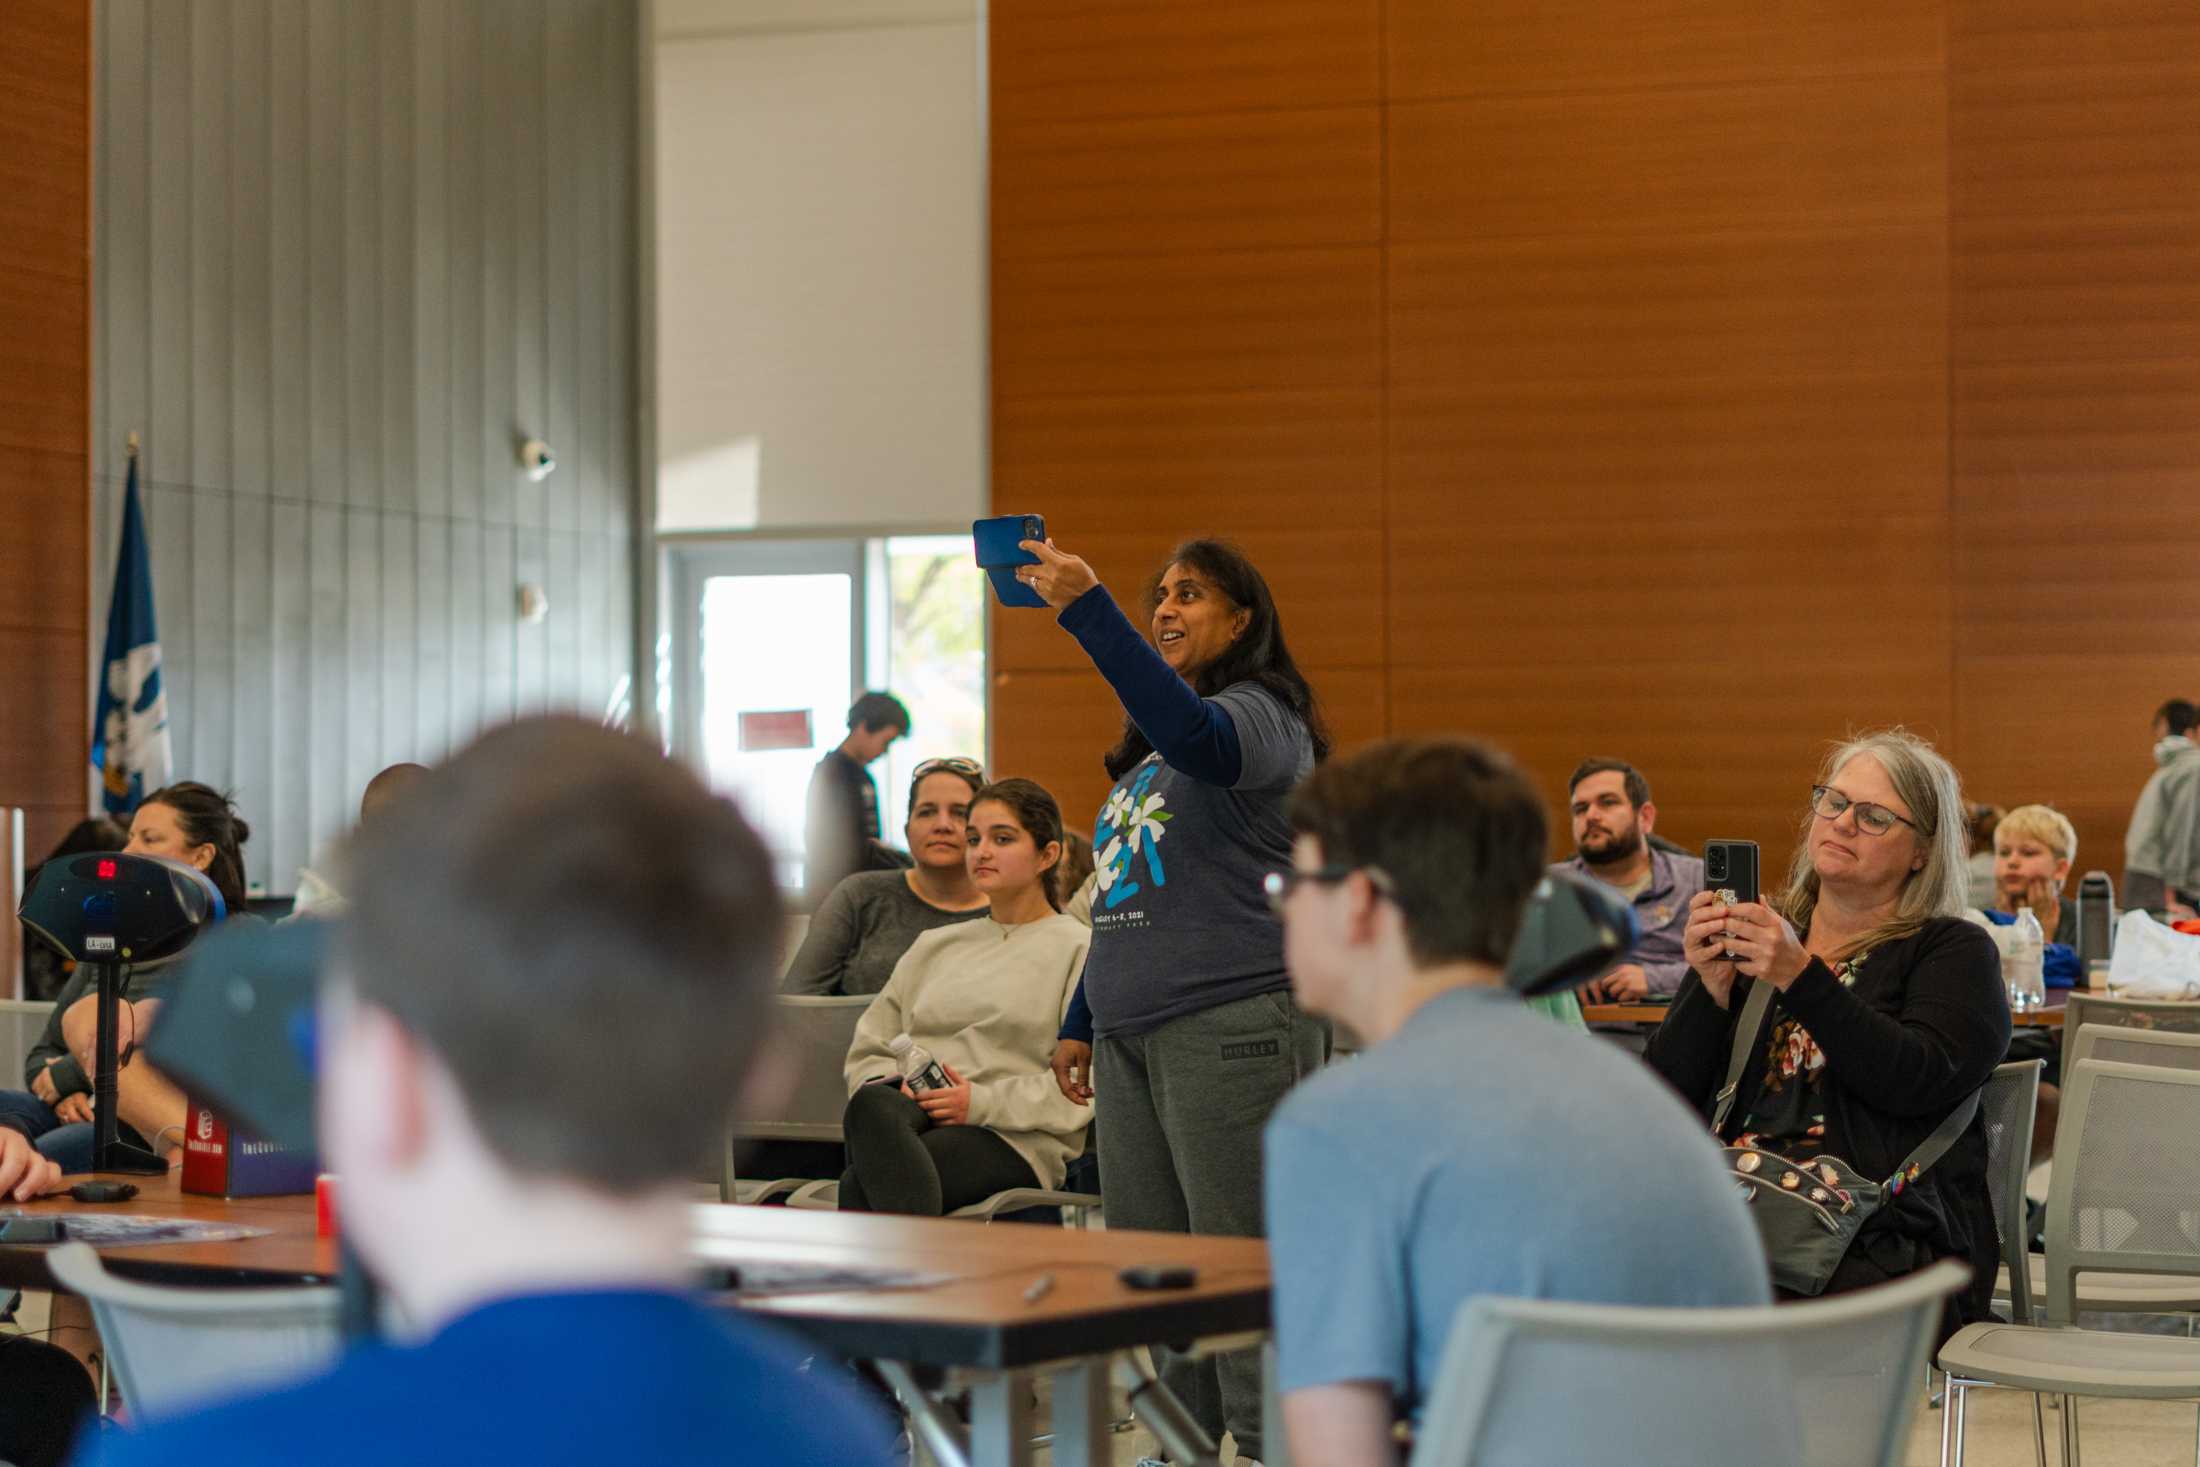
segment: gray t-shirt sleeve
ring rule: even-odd
[[[1398,1402],[1410,1398],[1412,1327],[1404,1221],[1391,1206],[1399,1179],[1372,1170],[1351,1149],[1290,1117],[1288,1101],[1266,1131],[1264,1185],[1281,1392],[1356,1381],[1384,1382]]]
[[[860,925],[857,920],[854,890],[856,883],[847,880],[837,885],[812,916],[806,934],[782,981],[782,991],[789,994],[831,995],[843,992],[844,973],[860,942]]]
[[[1311,758],[1311,742],[1305,723],[1289,711],[1274,694],[1256,684],[1242,683],[1225,689],[1212,699],[1230,718],[1239,738],[1241,767],[1236,790],[1273,790],[1290,788],[1304,773]]]

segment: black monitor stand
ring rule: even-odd
[[[134,1175],[165,1175],[168,1164],[152,1152],[120,1140],[118,1102],[118,1012],[121,966],[108,962],[87,963],[97,985],[96,1072],[94,1078],[94,1141],[91,1170],[95,1173],[122,1173]]]

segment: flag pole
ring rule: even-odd
[[[126,448],[128,457],[134,460],[139,456],[139,434],[135,429],[127,434]]]

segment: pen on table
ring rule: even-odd
[[[1036,1303],[1047,1295],[1054,1288],[1055,1278],[1051,1272],[1039,1276],[1022,1291],[1022,1298],[1027,1303]]]

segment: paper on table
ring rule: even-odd
[[[59,1215],[68,1241],[111,1247],[174,1243],[213,1243],[230,1242],[268,1235],[271,1229],[233,1224],[126,1214],[72,1213]],[[13,1211],[0,1215],[53,1217],[57,1214]]]

